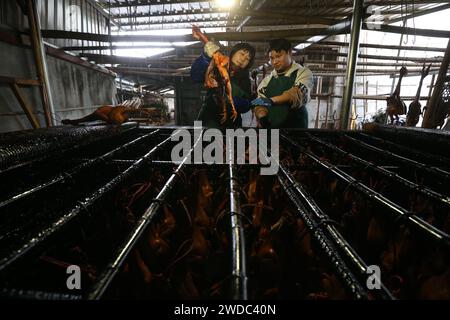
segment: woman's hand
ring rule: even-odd
[[[210,41],[206,43],[204,47],[204,51],[205,55],[206,55],[210,58],[212,58],[213,54],[220,50],[220,46],[216,43],[212,41]]]

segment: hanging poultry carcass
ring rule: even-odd
[[[222,106],[222,110],[223,110],[221,122],[224,123],[228,120],[227,107],[225,97],[226,96],[231,106],[231,118],[234,122],[238,116],[234,103],[232,93],[232,89],[230,77],[228,70],[230,61],[228,57],[218,51],[213,54],[212,59],[205,76],[205,87],[209,89],[214,89],[216,98],[219,106]],[[192,33],[194,38],[201,41],[205,44],[210,40],[204,35],[198,26],[192,26]],[[214,72],[216,69],[221,77],[215,77]]]
[[[406,126],[412,127],[416,126],[419,121],[419,118],[422,113],[421,109],[422,111],[421,105],[419,101],[420,99],[420,95],[423,82],[423,81],[428,75],[431,67],[431,63],[427,68],[424,64],[421,74],[421,76],[417,92],[414,101],[410,104],[407,115],[406,122]]]
[[[387,99],[387,105],[386,112],[390,119],[392,125],[394,122],[394,116],[397,122],[399,119],[399,115],[403,115],[406,114],[406,105],[400,96],[402,79],[408,72],[405,66],[400,69],[400,74],[397,86],[395,90]]]

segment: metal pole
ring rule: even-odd
[[[227,152],[230,161],[228,171],[229,171],[230,203],[230,212],[232,252],[232,277],[233,275],[232,284],[232,299],[237,300],[248,300],[247,284],[248,280],[247,276],[246,249],[244,233],[244,229],[241,216],[241,208],[239,194],[240,187],[237,181],[236,167],[231,164],[232,159],[229,157],[234,153],[227,148]]]
[[[363,120],[365,120],[367,112],[368,112],[368,100],[364,100],[364,111]],[[365,83],[365,90],[364,94],[367,96],[368,95],[368,91],[369,83],[367,80]]]
[[[378,95],[378,81],[377,79],[376,86],[376,91],[375,95]],[[376,113],[378,110],[378,102],[379,101],[375,100],[376,108],[375,107],[376,111],[375,109]]]
[[[438,113],[438,106],[441,95],[443,88],[444,82],[450,62],[450,41],[449,39],[446,52],[443,59],[442,63],[431,98],[427,104],[427,109],[425,113],[423,122],[422,127],[425,128],[434,128],[438,125],[436,117]]]
[[[404,35],[402,32],[400,39],[399,47],[397,53],[397,58],[400,58],[400,54],[402,49],[402,46]],[[396,79],[395,75],[392,79],[391,92],[394,92],[395,88]],[[406,26],[407,19],[404,19],[403,23],[403,27],[407,27]],[[397,70],[399,66],[397,65],[395,67],[396,71]],[[398,63],[399,60],[396,60],[396,63]]]
[[[348,128],[350,109],[352,103],[353,87],[355,76],[357,64],[357,60],[359,48],[359,39],[362,23],[364,12],[364,0],[354,0],[353,13],[351,29],[351,36],[349,50],[347,60],[348,62],[346,76],[345,86],[342,104],[340,127],[341,130],[349,129]]]
[[[120,99],[119,104],[122,104],[124,101],[123,89],[122,82],[122,76],[120,76]]]
[[[113,53],[111,38],[111,0],[109,0],[109,9],[108,26],[109,43],[110,54],[112,57]]]
[[[321,97],[319,96],[318,95],[317,100],[318,100],[317,109],[316,117],[315,126],[316,129],[319,128],[319,123],[320,111],[320,107]]]
[[[54,109],[49,81],[44,44],[41,35],[40,19],[37,11],[36,0],[28,0],[28,18],[33,50],[34,53],[36,66],[39,80],[42,82],[41,91],[47,127],[54,125]]]

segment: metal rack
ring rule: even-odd
[[[229,275],[220,283],[221,298],[250,299],[259,297],[255,290],[255,260],[251,251],[257,240],[252,220],[246,208],[244,191],[250,170],[257,170],[261,165],[232,165],[229,150],[227,163],[213,165],[189,164],[188,159],[194,149],[178,164],[171,161],[170,152],[175,142],[171,140],[177,128],[141,128],[128,124],[120,130],[102,127],[103,137],[88,139],[100,128],[84,128],[83,136],[89,143],[76,144],[64,134],[53,136],[50,140],[59,145],[63,152],[48,152],[48,148],[15,150],[14,157],[1,162],[0,179],[20,175],[24,180],[9,180],[8,192],[0,200],[1,235],[0,240],[0,295],[13,298],[50,299],[96,299],[121,296],[121,282],[130,265],[137,248],[142,248],[149,231],[161,221],[164,207],[183,208],[185,199],[192,195],[190,184],[196,169],[206,169],[218,195],[224,198],[222,215],[229,245],[224,272]],[[338,192],[344,192],[336,211],[345,210],[345,193],[353,192],[375,209],[395,233],[399,234],[399,226],[404,226],[414,233],[416,241],[425,247],[430,246],[448,258],[450,242],[448,232],[441,222],[450,214],[445,155],[429,154],[421,158],[420,144],[416,149],[399,145],[397,155],[395,137],[381,127],[379,133],[357,133],[316,130],[289,130],[282,133],[280,169],[276,179],[258,177],[261,183],[279,183],[281,200],[270,209],[285,218],[302,220],[314,244],[312,248],[324,269],[335,273],[349,299],[393,299],[397,297],[383,278],[380,290],[369,290],[365,285],[367,267],[373,262],[362,245],[349,238],[340,216],[329,210],[328,199],[320,195],[320,180],[336,183]],[[362,170],[393,185],[397,185],[428,200],[436,215],[436,223],[429,222],[419,213],[403,205],[408,197],[393,197],[369,184],[358,174]],[[65,257],[70,264],[86,258],[96,271],[92,278],[86,279],[81,292],[76,294],[64,289],[66,274],[42,259],[53,255]],[[120,200],[123,191],[139,185],[149,186],[136,206],[131,209],[136,218],[132,223],[125,223]],[[441,183],[411,181],[407,172],[412,170],[419,176],[436,175]],[[17,139],[17,134],[1,136],[3,147],[15,148],[7,140]],[[180,249],[173,259],[184,266],[186,254]],[[190,235],[190,227],[177,226],[177,232]],[[84,253],[76,255],[71,251],[75,247],[83,247]],[[449,141],[440,135],[435,144],[445,144]],[[380,145],[390,146],[391,152],[381,149]],[[36,131],[35,141],[43,141]],[[294,300],[300,296],[283,296]],[[157,289],[146,289],[157,295]],[[372,152],[360,152],[362,147]],[[209,294],[202,292],[201,298]],[[208,215],[214,217],[212,210]]]

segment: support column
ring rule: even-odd
[[[36,0],[27,0],[28,18],[32,46],[37,72],[38,78],[41,83],[40,90],[45,114],[45,118],[47,127],[54,125],[54,110],[51,92],[49,84],[48,73],[46,58],[45,49],[41,35],[40,19],[37,10]]]
[[[362,23],[362,21],[364,14],[364,0],[354,0],[353,13],[351,29],[351,36],[348,55],[347,58],[347,66],[345,84],[341,110],[340,127],[341,130],[345,130],[348,129],[350,111],[352,102],[353,92],[353,88],[355,77],[359,47],[359,40]]]

